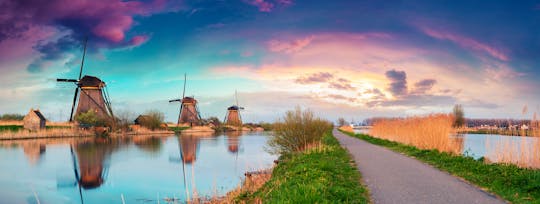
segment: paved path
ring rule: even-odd
[[[338,139],[342,146],[348,150],[356,162],[359,170],[362,174],[362,178],[364,182],[370,190],[371,197],[375,204],[404,203],[412,203],[416,204],[427,203],[457,203],[461,204],[482,203],[506,203],[495,197],[448,174],[423,163],[417,160],[369,143],[359,139],[348,136],[334,129],[333,134]]]

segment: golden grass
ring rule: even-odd
[[[462,139],[456,138],[451,138],[451,135],[456,133],[456,130],[452,127],[454,120],[454,116],[450,114],[433,114],[425,116],[417,116],[404,118],[386,119],[382,119],[374,123],[370,133],[373,136],[378,138],[385,139],[414,146],[421,149],[436,149],[443,152],[447,152],[457,154],[461,154],[463,147]]]
[[[490,141],[486,142],[486,149],[488,150],[486,153],[487,158],[491,158],[493,160],[492,162],[502,163],[515,164],[520,167],[527,168],[531,168],[540,169],[540,137],[536,137],[532,138],[528,137],[521,137],[517,140],[507,139],[503,139],[496,142],[494,146],[490,146]]]
[[[23,129],[14,132],[10,131],[0,132],[0,140],[19,139],[35,139],[42,138],[65,137],[80,137],[93,136],[95,133],[92,131],[84,130],[76,128],[60,128],[58,129],[45,129],[37,131],[31,131]]]

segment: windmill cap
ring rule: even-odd
[[[182,101],[184,103],[193,103],[198,101],[192,97],[184,97]]]
[[[103,87],[105,86],[105,82],[104,82],[98,78],[94,76],[90,76],[86,75],[79,81],[79,85],[85,87]]]

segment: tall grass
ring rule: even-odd
[[[490,145],[490,142],[486,142],[486,149],[488,150],[485,157],[492,159],[491,163],[492,162],[514,164],[520,167],[529,168],[540,169],[540,138],[535,136],[533,140],[529,137],[521,137],[517,140],[509,139],[504,139],[496,141],[495,145]]]
[[[432,114],[425,116],[418,116],[403,118],[381,119],[375,122],[369,133],[373,136],[379,138],[402,143],[414,146],[420,149],[436,149],[443,152],[447,152],[456,154],[460,154],[464,144],[457,138],[453,138],[449,137],[455,132],[453,125],[455,119],[452,114]]]
[[[303,110],[298,106],[295,110],[287,111],[284,117],[279,121],[274,124],[274,134],[271,138],[268,143],[273,153],[284,154],[302,151],[312,146],[319,144],[325,132],[331,129],[332,125],[327,121],[314,116],[313,112],[309,109]]]

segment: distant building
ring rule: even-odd
[[[40,129],[44,129],[46,126],[46,119],[39,110],[40,109],[37,110],[31,109],[27,115],[23,118],[23,126],[24,128],[29,130],[36,131]]]
[[[147,121],[148,121],[152,118],[150,116],[146,115],[139,115],[134,121],[135,125],[141,125]]]

